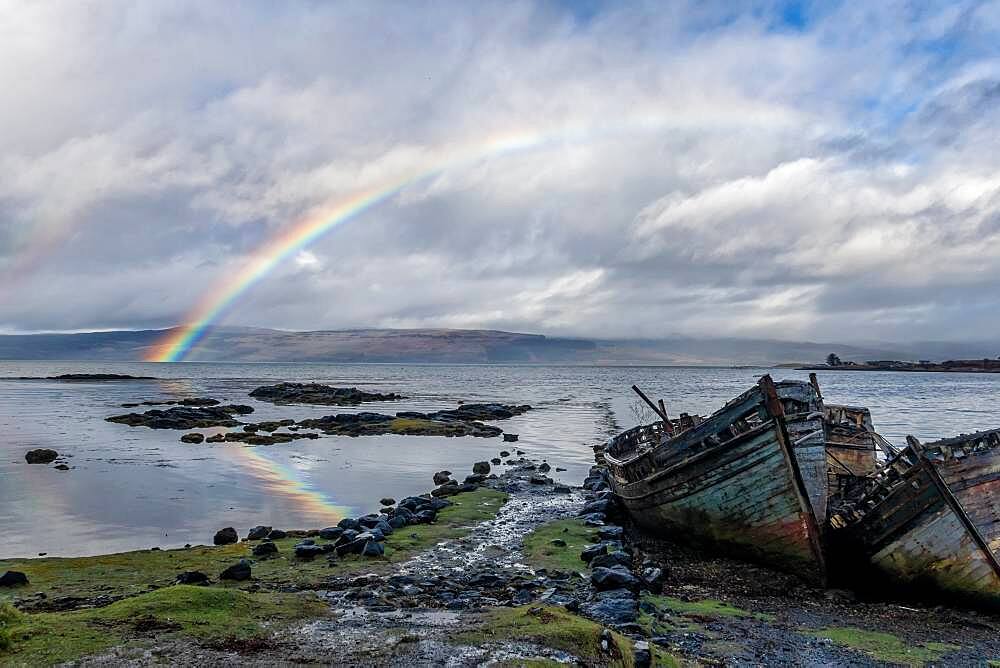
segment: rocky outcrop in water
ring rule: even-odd
[[[124,408],[132,408],[140,406],[174,405],[181,406],[194,406],[199,407],[220,405],[221,401],[215,399],[203,397],[196,397],[192,398],[187,398],[179,400],[155,401],[149,400],[138,402],[120,404]]]
[[[259,387],[250,392],[250,396],[256,399],[277,404],[306,404],[340,406],[359,405],[364,402],[387,401],[400,400],[403,396],[393,393],[384,394],[363,391],[356,388],[342,388],[313,383],[279,383],[281,384]]]
[[[155,429],[181,429],[185,430],[220,426],[225,427],[233,427],[241,424],[232,416],[251,414],[254,408],[244,405],[227,405],[223,406],[197,407],[179,406],[164,410],[154,409],[141,413],[133,413],[108,417],[106,421],[134,426],[143,426]]]
[[[37,449],[33,449],[26,452],[25,459],[28,464],[48,464],[58,458],[58,452],[54,450],[45,448],[41,448]]]

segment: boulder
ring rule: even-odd
[[[623,566],[615,566],[613,567],[599,567],[594,569],[591,575],[591,582],[594,587],[600,591],[614,589],[619,589],[638,590],[641,583],[628,569]]]
[[[633,648],[633,659],[635,668],[649,668],[652,664],[652,656],[649,643],[648,641],[635,641]]]
[[[339,526],[337,527],[329,527],[319,530],[319,537],[326,540],[336,540],[343,534],[345,530]]]
[[[618,626],[635,622],[637,617],[638,609],[636,596],[627,589],[615,589],[596,593],[592,601],[583,607],[586,615],[602,622]]]
[[[433,481],[435,485],[441,485],[447,483],[450,478],[452,474],[450,471],[445,470],[437,472],[433,475]]]
[[[384,546],[379,542],[373,540],[367,542],[363,547],[361,552],[362,556],[371,557],[380,557],[384,555]]]
[[[445,499],[438,498],[430,500],[427,504],[428,508],[436,512],[441,510],[452,505],[453,504]]]
[[[489,462],[481,461],[477,462],[473,465],[473,473],[478,474],[489,474],[491,469]]]
[[[235,529],[231,527],[226,527],[216,532],[213,538],[214,545],[222,545],[233,544],[239,541],[238,535]]]
[[[175,580],[176,584],[197,585],[207,585],[209,582],[208,576],[202,572],[198,571],[190,571],[179,573]]]
[[[220,575],[220,579],[227,580],[243,581],[251,578],[251,568],[250,563],[246,560],[240,560],[239,562],[225,569]]]
[[[350,518],[344,518],[338,522],[338,527],[347,530],[358,530],[360,527],[360,523],[356,519]]]
[[[247,540],[259,540],[268,537],[273,527],[267,526],[259,525],[250,529],[247,535]]]
[[[267,538],[274,540],[278,540],[283,539],[287,537],[287,533],[285,531],[277,529],[273,529],[268,533]]]
[[[380,500],[380,505],[385,507],[386,506],[394,506],[396,502],[394,498],[390,497],[385,497]]]
[[[408,522],[407,517],[396,515],[388,521],[389,526],[395,529],[400,529],[406,526]]]
[[[662,591],[665,578],[665,574],[661,568],[655,567],[646,567],[641,574],[641,579],[643,586],[654,594],[658,594]]]
[[[185,434],[180,437],[180,441],[186,443],[199,444],[203,442],[205,438],[203,434],[195,432]]]
[[[593,545],[586,548],[581,552],[581,560],[589,563],[598,556],[608,554],[607,546],[600,544],[596,545]]]
[[[204,441],[207,443],[221,443],[226,441],[225,435],[220,433],[209,437]]]
[[[313,544],[306,544],[300,543],[294,546],[294,552],[296,557],[301,559],[310,560],[324,553],[323,547]]]
[[[598,531],[598,538],[601,540],[621,540],[623,536],[624,532],[622,527],[614,525],[607,525],[602,527]]]
[[[358,518],[358,523],[363,527],[367,528],[371,528],[377,525],[381,521],[388,518],[379,515],[373,514],[369,514]]]
[[[26,452],[25,459],[28,464],[48,464],[55,460],[59,455],[57,451],[45,448],[41,448],[37,449],[33,449]]]
[[[9,570],[4,572],[2,576],[0,576],[0,587],[6,587],[25,586],[29,584],[29,581],[26,575],[22,572]]]
[[[538,470],[541,472],[545,473],[551,470],[551,466],[546,462],[542,461],[544,462],[538,466]]]
[[[602,500],[597,500],[586,504],[578,514],[582,516],[583,515],[593,514],[597,513],[606,514],[612,509],[612,502],[608,499],[604,499]]]
[[[276,544],[272,542],[263,542],[253,547],[252,554],[259,557],[265,557],[274,555],[278,553],[278,549]]]
[[[496,465],[500,465],[502,460],[498,457],[490,459],[491,464]]]
[[[436,512],[432,510],[428,509],[416,513],[413,517],[413,524],[428,524],[433,522],[436,518]]]
[[[543,485],[552,484],[554,481],[550,478],[546,476],[539,474],[532,474],[529,479],[529,483],[535,485]]]
[[[629,554],[623,551],[617,550],[616,551],[599,555],[593,558],[590,562],[592,568],[604,567],[607,568],[612,568],[616,566],[621,566],[627,568],[631,566],[632,558]]]
[[[556,485],[553,490],[554,492],[564,494],[568,494],[572,492],[571,488],[565,485]]]
[[[473,474],[466,477],[464,481],[465,484],[480,484],[484,482],[488,477],[482,474]]]
[[[59,464],[52,467],[57,470],[64,471],[70,470],[69,466],[65,464]]]
[[[508,433],[503,433],[503,442],[517,442],[519,437],[518,434]],[[501,452],[501,456],[507,456],[502,453]]]
[[[499,454],[501,458],[502,457],[505,458],[510,456],[510,452],[505,450],[501,450]]]

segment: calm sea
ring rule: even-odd
[[[375,511],[382,496],[400,497],[429,490],[433,472],[446,468],[463,477],[476,461],[493,458],[505,445],[498,439],[426,437],[330,437],[269,446],[180,444],[180,432],[131,427],[105,422],[104,417],[130,411],[119,406],[126,402],[203,396],[255,406],[251,420],[307,417],[356,410],[390,411],[450,409],[458,400],[531,403],[536,410],[497,425],[521,436],[516,446],[562,470],[551,475],[568,483],[578,484],[592,461],[591,446],[633,423],[631,384],[636,383],[652,397],[664,399],[670,412],[708,413],[753,384],[762,372],[780,378],[806,378],[803,372],[779,369],[274,364],[0,363],[0,557],[85,554],[209,542],[216,529],[232,525],[242,532],[254,524],[299,528],[327,526],[344,515]],[[871,373],[820,373],[820,381],[828,401],[870,406],[878,429],[897,444],[909,433],[926,440],[1000,425],[1000,375]],[[281,381],[316,382],[403,393],[406,401],[365,405],[363,409],[269,405],[246,396],[256,386]],[[155,376],[151,381],[67,383],[16,377],[100,372]],[[24,462],[26,449],[50,447],[67,456],[70,472]]]

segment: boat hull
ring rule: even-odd
[[[823,580],[823,567],[808,528],[811,510],[803,505],[796,477],[790,470],[780,443],[779,424],[771,423],[732,442],[701,453],[657,474],[629,484],[613,483],[615,491],[637,523],[650,532],[683,536],[698,543],[708,543],[728,553],[784,568],[812,581]],[[814,458],[822,465],[818,475],[825,475],[822,442]]]

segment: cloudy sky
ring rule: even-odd
[[[42,2],[0,1],[0,332],[164,327],[182,323],[193,307],[229,285],[260,249],[310,214],[417,173],[425,177],[290,255],[226,308],[220,323],[278,328],[419,327],[495,328],[565,335],[643,337],[677,333],[852,341],[992,338],[1000,323],[1000,3],[721,3],[481,2]]]

